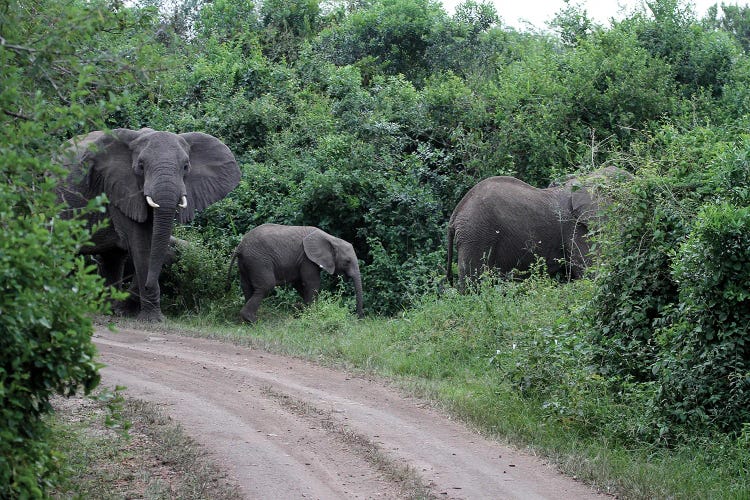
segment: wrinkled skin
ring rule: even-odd
[[[257,321],[257,312],[261,302],[276,285],[291,284],[301,295],[305,304],[310,304],[316,297],[320,288],[320,269],[324,270],[330,274],[345,275],[353,280],[355,290],[357,313],[359,317],[363,317],[363,298],[361,278],[357,257],[351,244],[312,226],[289,226],[273,224],[264,224],[253,229],[246,234],[236,249],[230,267],[230,272],[236,258],[239,271],[241,285],[246,302],[240,313],[241,318],[250,323]]]
[[[573,279],[580,278],[589,263],[589,244],[587,236],[590,224],[596,220],[606,198],[600,196],[598,187],[611,182],[629,179],[632,175],[615,167],[605,167],[582,177],[569,176],[562,186],[554,183],[545,189],[535,188],[513,177],[498,176],[485,179],[470,189],[453,211],[448,227],[448,243],[447,280],[453,285],[452,260],[453,246],[455,241],[458,265],[458,289],[464,291],[467,279],[475,279],[485,269],[495,269],[504,275],[517,270],[521,276],[541,257],[544,261],[550,275]]]
[[[126,260],[132,259],[134,276],[130,300],[115,307],[121,313],[136,313],[141,321],[161,321],[159,278],[163,264],[169,253],[169,245],[175,220],[185,223],[192,220],[196,212],[223,198],[240,182],[240,171],[233,155],[223,143],[211,135],[196,132],[177,134],[144,128],[139,130],[116,129],[109,133],[98,131],[70,140],[60,159],[69,174],[58,187],[58,197],[69,206],[62,216],[72,217],[93,198],[104,193],[109,201],[105,213],[88,215],[90,225],[107,221],[106,226],[91,236],[93,244],[82,249],[80,253],[95,255],[106,284],[112,285],[121,283]]]

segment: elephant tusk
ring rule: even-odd
[[[153,201],[153,200],[150,196],[146,196],[146,200],[149,206],[150,206],[153,208],[160,208],[160,205],[159,205]]]
[[[183,195],[181,199],[181,202],[177,205],[181,208],[186,208],[188,204],[187,199],[185,195]]]

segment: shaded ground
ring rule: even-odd
[[[125,385],[128,396],[165,405],[166,412],[184,427],[185,432],[208,450],[213,460],[235,480],[246,498],[502,498],[599,498],[595,491],[559,473],[539,459],[484,438],[415,399],[407,398],[382,383],[322,367],[298,359],[274,355],[263,351],[210,340],[123,328],[114,333],[99,327],[94,338],[106,367],[101,371],[103,385]]]

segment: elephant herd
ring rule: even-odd
[[[194,132],[178,134],[146,128],[134,130],[120,128],[108,133],[97,131],[69,140],[57,161],[65,167],[66,177],[57,187],[58,196],[64,207],[63,217],[73,217],[93,199],[105,193],[109,202],[104,213],[86,213],[88,225],[96,228],[89,245],[81,249],[81,253],[95,256],[106,285],[118,285],[123,279],[126,266],[132,266],[133,276],[127,300],[114,306],[117,313],[135,315],[142,321],[161,321],[159,277],[170,251],[174,222],[189,223],[197,212],[224,197],[239,184],[241,173],[233,154],[223,142],[208,134]],[[485,179],[469,190],[454,210],[448,225],[447,280],[453,285],[453,247],[455,243],[458,266],[458,288],[463,291],[468,280],[476,278],[484,268],[497,269],[500,273],[524,272],[539,258],[543,258],[551,275],[563,272],[570,278],[580,277],[589,260],[588,227],[606,201],[597,187],[608,181],[629,179],[632,175],[615,167],[606,167],[582,177],[570,177],[565,183],[540,190],[512,177],[500,176]],[[246,233],[232,256],[230,271],[236,260],[246,303],[239,314],[246,321],[254,323],[261,300],[277,285],[291,284],[308,304],[315,299],[320,286],[320,270],[349,277],[355,285],[357,316],[363,317],[362,283],[357,256],[352,245],[315,227],[263,224]]]

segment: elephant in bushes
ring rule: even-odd
[[[185,223],[192,220],[196,212],[223,198],[240,182],[240,171],[234,156],[226,145],[211,135],[195,132],[178,134],[145,128],[138,130],[116,129],[109,133],[97,131],[70,140],[60,160],[68,171],[66,179],[58,186],[58,197],[69,206],[63,217],[72,217],[93,198],[104,193],[109,201],[105,213],[88,214],[90,225],[110,221],[92,235],[92,244],[83,248],[80,253],[96,255],[100,272],[108,285],[120,283],[127,260],[132,259],[134,278],[130,299],[115,308],[122,313],[137,313],[140,320],[161,321],[159,278],[167,254],[175,220]]]
[[[263,224],[251,230],[245,235],[235,251],[230,264],[229,273],[236,259],[240,276],[241,286],[246,302],[239,315],[245,320],[250,323],[257,321],[257,311],[262,300],[275,286],[289,283],[298,291],[306,305],[310,304],[317,296],[320,286],[320,270],[323,269],[330,274],[345,275],[353,280],[356,297],[357,316],[363,317],[363,297],[361,277],[357,257],[353,247],[350,243],[311,226],[289,226],[274,224]]]
[[[464,290],[467,279],[477,277],[483,268],[496,269],[502,273],[528,271],[538,258],[543,258],[549,273],[554,276],[563,273],[569,279],[580,278],[589,262],[589,245],[587,238],[589,227],[606,201],[599,188],[604,184],[629,179],[633,175],[616,167],[606,167],[582,176],[569,176],[562,185],[554,183],[545,189],[535,188],[513,177],[498,176],[485,179],[469,190],[453,211],[447,230],[447,280],[453,285],[452,259],[454,241],[458,260],[458,288]]]

